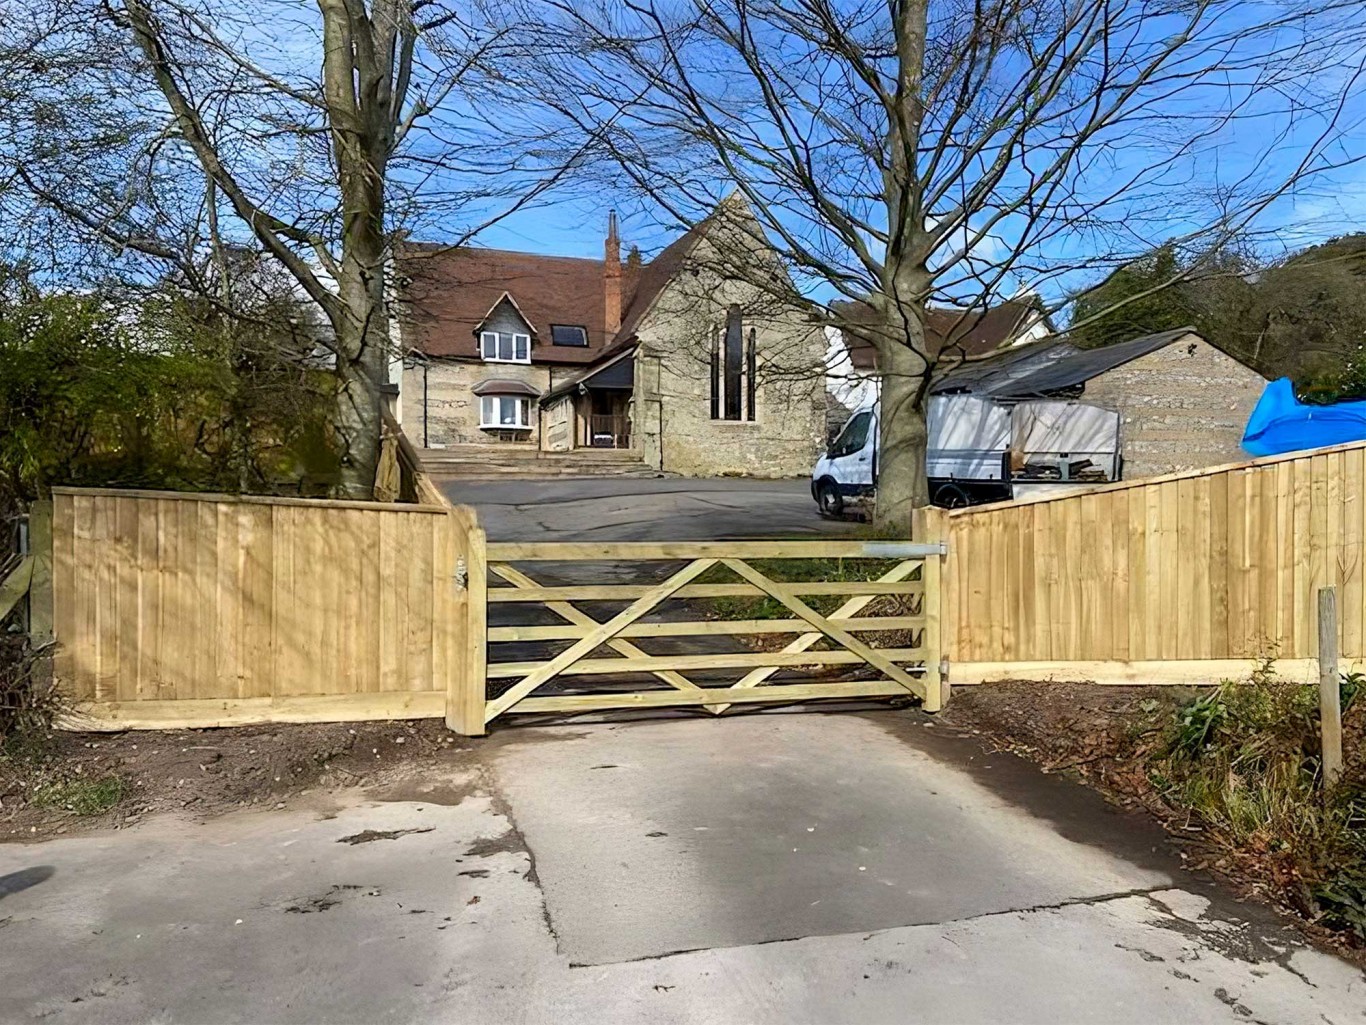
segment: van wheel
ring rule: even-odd
[[[844,511],[844,499],[835,483],[827,479],[820,483],[817,490],[817,500],[820,514],[827,518],[842,518]]]
[[[933,498],[933,504],[946,509],[964,508],[972,504],[966,492],[956,485],[943,485],[937,489]]]

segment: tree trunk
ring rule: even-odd
[[[340,332],[336,367],[337,397],[336,428],[342,446],[339,491],[341,497],[364,500],[370,499],[378,464],[381,429],[381,399],[380,386],[384,379],[374,365],[373,353],[385,354],[383,348],[362,341],[360,329]],[[378,361],[383,370],[383,359]]]
[[[875,524],[880,529],[893,531],[899,536],[909,536],[913,509],[929,505],[928,479],[926,473],[927,428],[926,413],[925,361],[907,345],[894,343],[880,346],[879,361],[881,372],[879,456],[875,514]]]
[[[330,317],[337,338],[338,430],[343,445],[340,490],[346,497],[370,498],[374,486],[382,433],[380,386],[387,381],[389,355],[388,314],[384,290],[387,161],[394,145],[394,37],[400,17],[398,4],[372,5],[372,17],[365,17],[364,7],[334,0],[318,0],[324,28],[323,84],[341,201],[341,260],[336,284],[341,307]]]

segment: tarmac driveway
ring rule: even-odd
[[[453,478],[440,484],[451,501],[475,507],[489,537],[498,540],[567,540],[604,541],[736,539],[766,537],[837,536],[855,529],[856,524],[821,519],[806,480],[622,478],[476,481]]]

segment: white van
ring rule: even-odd
[[[1007,402],[967,394],[935,395],[929,399],[927,469],[932,504],[949,508],[1006,500],[1039,490],[1118,481],[1122,469],[1119,414],[1079,402],[1047,400]],[[875,404],[856,411],[816,465],[812,475],[812,494],[824,516],[839,517],[847,507],[872,502],[878,475],[878,408]]]

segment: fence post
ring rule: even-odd
[[[1322,587],[1318,593],[1318,642],[1321,749],[1324,785],[1329,788],[1338,781],[1343,767],[1336,597],[1335,587]]]
[[[30,509],[29,526],[29,546],[34,560],[29,592],[29,623],[30,643],[35,650],[48,644],[53,640],[53,505],[51,499],[36,501]]]
[[[457,589],[453,609],[456,619],[447,685],[446,722],[450,729],[465,736],[483,736],[486,732],[485,720],[487,629],[487,581],[486,536],[467,509],[456,508],[448,516],[448,522],[458,541],[457,550],[462,554],[464,566],[456,569],[456,577],[450,585]]]
[[[922,707],[925,712],[939,712],[947,699],[947,683],[942,674],[942,661],[943,657],[941,604],[942,598],[942,564],[944,556],[941,552],[926,556],[923,562],[921,575],[922,591],[921,607],[924,618],[922,644],[925,662],[924,680],[926,691]]]

